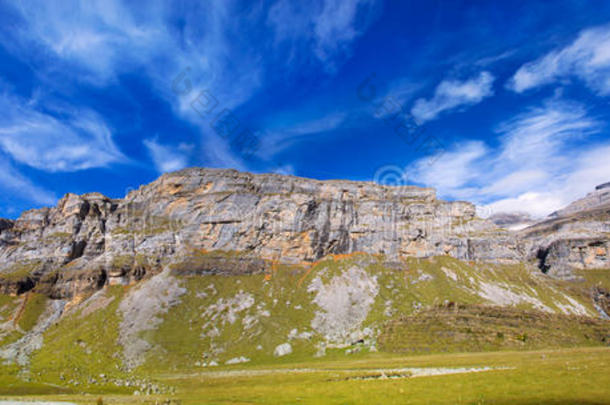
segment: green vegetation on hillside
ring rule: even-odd
[[[42,262],[38,260],[34,260],[32,261],[16,263],[10,267],[9,267],[7,271],[0,273],[0,280],[14,281],[18,281],[24,279],[32,274],[35,270],[39,269],[42,264]]]
[[[98,397],[102,397],[105,404],[153,403],[182,404],[254,403],[277,404],[369,404],[373,403],[394,404],[491,404],[508,405],[555,404],[605,404],[610,396],[610,348],[580,348],[556,350],[429,355],[410,357],[377,353],[358,359],[345,356],[341,359],[312,359],[305,363],[295,363],[273,368],[264,368],[242,365],[241,370],[226,373],[204,372],[189,374],[179,372],[162,376],[163,383],[177,387],[176,394],[141,397],[118,395],[110,393],[93,395],[59,395],[58,388],[13,380],[9,399],[34,399],[23,395],[36,392],[42,393],[55,389],[58,394],[34,397],[39,400],[61,400],[95,405]],[[412,378],[358,380],[353,378],[375,374],[393,375],[391,370],[401,369],[407,367],[447,367],[452,368],[485,367],[496,368],[488,371]],[[9,395],[2,383],[8,380],[0,378],[0,395]]]
[[[547,349],[562,347],[597,346],[610,346],[610,322],[590,318],[521,310],[513,308],[450,304],[428,309],[415,315],[388,322],[379,338],[380,348],[386,352],[419,353],[482,351]]]
[[[123,371],[120,357],[121,349],[117,342],[118,337],[120,320],[117,314],[117,308],[121,298],[124,294],[124,286],[110,286],[104,292],[105,297],[99,307],[83,316],[83,312],[87,311],[87,307],[80,308],[67,314],[60,322],[50,327],[44,336],[44,344],[41,350],[32,355],[30,369],[32,377],[43,382],[51,382],[72,388],[84,389],[95,392],[132,392],[127,388],[119,388],[109,382],[110,380],[125,378],[128,374]]]
[[[17,297],[4,294],[0,294],[0,323],[8,321],[14,313],[18,305],[22,301],[23,297]]]
[[[260,263],[236,252],[198,252],[160,275],[150,277],[131,287],[109,286],[92,297],[69,303],[60,321],[44,332],[44,345],[30,357],[30,369],[1,368],[0,373],[12,384],[26,375],[35,384],[52,384],[77,392],[128,393],[140,388],[131,383],[133,378],[156,381],[169,375],[258,367],[291,367],[297,364],[317,366],[343,360],[351,365],[390,358],[393,351],[405,351],[423,354],[430,352],[521,350],[556,347],[607,345],[608,323],[569,315],[578,313],[596,315],[589,292],[591,285],[606,285],[607,273],[588,272],[583,282],[561,282],[539,274],[524,265],[469,263],[445,257],[388,262],[386,257],[361,254],[329,256],[313,264],[283,265],[269,261],[256,273],[248,267]],[[118,306],[137,291],[147,291],[145,283],[156,280],[161,285],[174,284],[175,299],[159,300],[145,294],[132,301],[132,315],[158,304],[157,319],[150,328],[134,329],[131,341],[142,339],[142,363],[129,373],[124,362],[124,347],[119,344],[120,328],[132,322]],[[47,298],[31,293],[24,297],[0,297],[0,317],[16,319],[20,329],[1,336],[0,347],[14,342],[33,328],[46,306]],[[121,267],[145,264],[145,257],[120,256],[114,264]],[[241,275],[211,275],[213,266],[228,266]],[[292,352],[278,358],[274,352],[278,345],[290,343]],[[323,380],[345,388],[353,383],[326,375]],[[224,397],[216,390],[218,382],[200,381],[220,400]],[[229,401],[256,398],[244,391]],[[291,384],[296,376],[281,376],[277,381]],[[255,381],[254,385],[264,393],[269,388]],[[335,397],[349,402],[352,397],[342,394]],[[183,386],[186,391],[202,392],[199,388]],[[167,385],[183,384],[172,379]],[[343,314],[352,320],[345,325]],[[232,360],[238,364],[227,365]]]
[[[588,287],[600,287],[610,292],[610,271],[607,269],[589,269],[587,270],[583,270],[576,273],[578,276],[583,278],[583,284]]]
[[[270,278],[262,274],[235,276],[193,276],[181,278],[188,292],[181,297],[181,302],[164,315],[164,321],[157,330],[144,333],[146,339],[161,350],[152,352],[143,370],[178,370],[213,361],[221,363],[235,357],[246,357],[256,364],[262,359],[272,358],[274,349],[277,345],[287,342],[290,331],[295,328],[301,332],[310,325],[314,310],[305,286],[298,287],[299,278],[304,274],[303,269],[287,266],[278,266]],[[300,359],[314,354],[313,341],[305,339],[291,342]]]
[[[29,292],[20,297],[13,297],[5,295],[0,295],[0,310],[4,322],[4,326],[0,332],[0,346],[5,346],[18,340],[33,328],[39,320],[45,309],[48,299],[45,295]]]
[[[35,326],[45,309],[48,299],[47,297],[41,294],[29,292],[24,297],[25,301],[20,311],[16,316],[16,322],[20,329],[25,332],[30,331]]]

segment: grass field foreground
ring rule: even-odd
[[[284,365],[280,368],[242,367],[222,367],[213,371],[186,375],[167,374],[157,377],[176,388],[176,394],[171,396],[148,397],[115,395],[102,397],[103,403],[112,404],[151,403],[210,404],[349,404],[356,403],[381,404],[610,404],[610,348],[578,348],[567,349],[520,352],[465,353],[403,357],[382,354],[370,354],[366,358],[338,360],[315,360],[304,363]],[[372,370],[386,370],[406,367],[489,367],[498,369],[483,372],[436,376],[359,380],[353,378],[370,375]],[[63,400],[78,403],[97,403],[99,397],[95,395],[50,395],[22,398],[29,400]]]

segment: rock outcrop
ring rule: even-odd
[[[493,222],[477,218],[473,203],[438,201],[433,189],[409,186],[388,187],[369,182],[339,181],[321,181],[273,174],[257,175],[230,170],[192,168],[164,175],[154,182],[130,193],[124,199],[111,199],[96,193],[79,196],[70,193],[61,199],[56,207],[27,211],[17,221],[0,220],[0,291],[17,294],[33,289],[54,298],[70,298],[97,290],[106,284],[128,284],[159,272],[168,266],[179,272],[210,274],[232,274],[264,272],[272,262],[293,263],[310,263],[330,254],[361,252],[384,255],[389,261],[407,257],[424,257],[446,255],[470,261],[517,262],[526,259],[540,262],[540,249],[546,252],[543,266],[570,266],[578,262],[574,252],[581,248],[575,245],[558,246],[567,238],[557,236],[557,229],[572,236],[583,223],[581,217],[572,226],[569,217],[528,229],[519,235],[500,229]],[[588,265],[595,266],[607,263],[596,253],[607,248],[608,221],[595,219],[593,229],[588,225],[582,229],[595,254]],[[197,256],[203,252],[219,252],[202,258]]]
[[[595,186],[595,190],[587,194],[585,197],[573,202],[566,207],[551,214],[550,218],[562,217],[566,217],[580,212],[604,207],[605,206],[610,206],[610,182]]]
[[[12,228],[14,224],[14,222],[12,221],[0,218],[0,232]]]
[[[500,227],[510,230],[517,231],[523,229],[536,223],[536,222],[529,214],[520,212],[509,213],[498,213],[491,215],[488,219]]]
[[[539,268],[543,271],[556,276],[570,277],[573,269],[587,269],[606,268],[610,267],[610,189],[601,184],[594,192],[590,193],[584,198],[576,201],[564,209],[551,214],[548,219],[525,229],[520,233],[520,237],[527,245],[527,259],[537,259]]]

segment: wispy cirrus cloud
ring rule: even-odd
[[[160,93],[173,103],[178,98],[171,90],[172,80],[187,67],[192,85],[208,88],[230,108],[246,100],[260,84],[257,78],[260,71],[260,54],[247,47],[240,47],[238,39],[245,39],[255,22],[240,13],[234,1],[211,0],[202,7],[194,7],[182,16],[183,23],[179,31],[171,23],[176,14],[170,3],[156,2],[144,8],[134,7],[127,2],[119,0],[95,0],[85,3],[62,2],[58,3],[25,0],[13,6],[20,18],[13,37],[2,40],[3,44],[16,53],[31,55],[32,48],[43,51],[45,68],[56,73],[63,70],[78,80],[88,79],[91,85],[105,86],[121,74],[137,70],[151,81]],[[178,111],[189,111],[186,105],[192,100],[192,96],[178,104]]]
[[[310,65],[312,55],[330,74],[350,56],[353,43],[367,28],[374,17],[372,10],[378,8],[378,3],[372,0],[320,0],[306,5],[282,0],[267,4],[247,5],[231,0],[211,0],[198,7],[185,7],[180,13],[168,2],[155,2],[142,9],[122,0],[93,0],[86,3],[55,3],[26,0],[5,6],[16,16],[14,26],[0,41],[12,53],[25,60],[30,60],[42,80],[48,80],[53,87],[77,88],[85,81],[86,85],[101,88],[116,85],[122,76],[137,71],[139,78],[149,82],[154,92],[170,104],[176,117],[198,127],[200,138],[194,141],[202,152],[195,163],[213,166],[248,168],[248,162],[231,146],[230,142],[210,129],[210,117],[203,117],[192,108],[193,100],[205,90],[212,94],[218,104],[215,114],[225,109],[232,110],[244,105],[263,87],[272,67],[264,63],[271,56],[285,61],[285,46],[281,50],[274,45],[287,45],[303,57],[293,60],[289,69],[299,69],[303,64]],[[181,87],[184,91],[174,92],[173,80],[186,71]],[[261,24],[267,31],[263,35]]]
[[[326,0],[323,4],[321,12],[314,18],[314,29],[316,41],[315,53],[321,61],[327,61],[331,58],[338,52],[348,52],[348,48],[356,37],[362,34],[360,30],[365,27],[357,27],[357,14],[359,10],[371,5],[372,0]]]
[[[131,6],[128,2],[117,0],[92,1],[84,4],[38,2],[26,0],[12,6],[20,18],[11,37],[0,39],[4,45],[14,53],[31,59],[34,49],[41,54],[39,71],[52,72],[53,85],[86,81],[90,85],[102,88],[116,83],[121,74],[136,71],[140,72],[139,77],[150,82],[154,92],[172,106],[176,117],[200,128],[199,144],[208,146],[202,156],[217,155],[208,149],[212,144],[225,151],[226,163],[241,159],[237,155],[229,156],[232,152],[226,140],[217,136],[209,128],[209,117],[201,117],[192,107],[193,100],[205,89],[215,96],[218,104],[215,115],[224,109],[233,109],[246,102],[260,87],[263,66],[261,62],[263,48],[255,48],[243,45],[258,21],[233,1],[209,1],[202,7],[194,7],[180,17],[183,21],[178,30],[175,24],[176,11],[168,2],[157,2],[144,8]],[[188,91],[174,92],[173,80],[182,72],[187,72]],[[213,165],[217,163],[211,160],[203,163]]]
[[[444,152],[440,158],[435,160],[432,165],[429,164],[430,160],[426,159],[417,160],[408,168],[407,173],[408,180],[413,180],[419,183],[437,188],[440,194],[454,198],[465,198],[475,193],[474,186],[469,185],[480,175],[475,169],[477,163],[487,155],[490,151],[488,147],[482,142],[478,141],[469,141]]]
[[[494,147],[478,140],[456,145],[428,166],[429,157],[415,162],[408,169],[410,179],[422,184],[437,187],[440,195],[450,198],[471,200],[494,211],[522,211],[537,217],[545,216],[592,190],[595,185],[608,181],[610,162],[602,157],[602,151],[610,151],[610,142],[581,147],[581,142],[602,129],[603,124],[591,116],[583,105],[554,98],[505,122],[498,126],[499,145]]]
[[[188,166],[189,160],[189,155],[193,148],[193,145],[182,143],[177,146],[168,145],[160,143],[157,138],[145,139],[143,143],[147,149],[156,169],[160,173],[164,173],[179,170]]]
[[[234,152],[230,147],[230,143],[220,136],[216,134],[212,133],[204,139],[201,148],[203,153],[205,153],[207,163],[210,167],[225,168],[231,168],[244,171],[249,169],[247,164],[243,158],[239,154]]]
[[[280,0],[271,7],[268,13],[267,23],[275,29],[275,41],[280,44],[287,42],[292,43],[291,58],[294,59],[297,46],[308,50],[312,50],[319,61],[324,63],[327,71],[333,72],[337,69],[337,64],[349,57],[351,53],[352,42],[365,31],[375,14],[373,10],[376,2],[372,0],[319,0],[303,3],[286,0]]]
[[[4,94],[0,96],[0,108],[4,112],[0,118],[0,148],[18,162],[46,172],[68,172],[108,166],[109,164],[127,160],[114,143],[111,132],[102,118],[90,109],[82,108],[62,107],[53,114],[38,109],[24,100]]]
[[[148,60],[168,45],[167,33],[164,29],[163,18],[166,11],[161,2],[142,10],[138,16],[123,2],[116,0],[96,0],[85,3],[77,2],[45,2],[25,0],[13,4],[15,10],[21,19],[15,26],[15,35],[3,41],[8,48],[19,53],[40,49],[44,50],[44,59],[52,70],[54,64],[61,63],[71,67],[73,72],[78,72],[78,78],[101,84],[116,79],[116,75],[142,65]]]
[[[55,203],[57,199],[53,192],[37,185],[23,175],[9,162],[9,158],[0,154],[0,187],[5,197],[1,199],[15,200],[20,199],[32,202],[36,204],[51,205]]]
[[[341,112],[335,113],[331,113],[322,117],[303,121],[284,126],[280,125],[269,128],[261,138],[257,154],[260,157],[267,160],[298,143],[317,135],[322,135],[339,127],[343,124],[348,114]]]
[[[414,104],[411,110],[411,114],[417,119],[421,121],[429,121],[435,119],[438,115],[444,111],[451,110],[461,107],[471,106],[479,103],[485,98],[493,95],[493,89],[492,87],[494,79],[493,75],[487,71],[483,71],[479,75],[463,81],[457,80],[443,80],[436,88],[433,96],[429,99],[419,98]]]
[[[425,86],[426,82],[425,80],[420,80],[418,81],[404,77],[390,83],[384,97],[374,101],[370,104],[373,106],[383,106],[383,103],[391,103],[396,105],[394,106],[404,111],[412,101],[417,92],[421,90]],[[375,116],[379,118],[385,118],[390,115],[397,113],[391,108],[387,111],[382,107],[378,107],[375,112]]]
[[[537,60],[527,63],[520,67],[507,84],[508,88],[518,93],[552,83],[562,79],[576,78],[585,83],[588,87],[601,96],[610,95],[610,25],[597,27],[583,30],[574,41],[565,47],[553,50]]]

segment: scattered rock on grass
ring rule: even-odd
[[[285,343],[277,346],[274,351],[274,356],[279,357],[281,357],[292,353],[292,347],[289,343]]]

